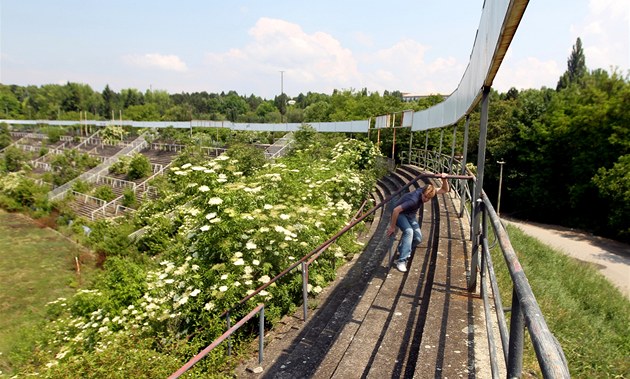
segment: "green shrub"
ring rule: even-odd
[[[266,163],[264,152],[260,149],[250,145],[240,144],[236,144],[229,148],[226,153],[235,163],[236,169],[232,171],[240,171],[243,175],[248,176],[250,175],[261,167]]]
[[[15,172],[19,171],[28,159],[28,155],[20,149],[12,146],[10,146],[4,150],[4,159],[5,163],[4,166],[7,172]]]
[[[8,124],[3,122],[4,123],[0,123],[0,149],[2,149],[10,145],[12,142],[9,130],[9,126]]]
[[[17,173],[11,173],[0,178],[0,193],[13,200],[14,201],[6,201],[8,206],[14,210],[34,207],[38,200],[44,190],[40,186],[36,185],[34,181]],[[43,202],[40,198],[38,202]]]
[[[84,193],[86,194],[90,192],[91,185],[87,182],[82,180],[77,180],[77,181],[73,183],[72,189],[77,192]]]
[[[117,314],[119,309],[126,308],[142,297],[147,288],[146,277],[146,268],[136,263],[131,260],[120,257],[109,257],[106,261],[104,267],[104,272],[97,281],[96,286],[106,293],[109,303],[105,310]]]
[[[121,256],[133,254],[136,250],[135,246],[127,236],[134,231],[133,227],[124,223],[118,223],[111,220],[99,220],[91,225],[92,230],[88,238],[88,243],[92,249],[107,256]]]
[[[309,125],[301,125],[297,131],[293,133],[295,141],[294,148],[299,149],[303,149],[308,147],[312,145],[315,140],[317,136],[317,132],[316,129]]]
[[[46,128],[45,132],[46,132],[48,139],[49,143],[55,143],[59,141],[62,135],[64,135],[66,131],[63,127],[59,127],[55,126],[56,127],[50,127]]]
[[[103,185],[98,187],[92,192],[92,196],[106,201],[109,202],[115,199],[116,197],[115,193],[111,187],[106,185]]]
[[[53,170],[53,183],[56,185],[61,185],[77,177],[81,173],[97,166],[100,162],[97,158],[93,157],[86,153],[81,152],[75,149],[66,150],[60,155],[56,155],[53,159],[51,163]]]
[[[129,163],[129,171],[128,169],[127,177],[131,180],[141,179],[142,178],[147,177],[151,174],[152,170],[151,164],[148,158],[142,154],[136,153],[131,159]]]
[[[135,208],[137,205],[137,200],[136,195],[133,190],[129,188],[125,188],[123,192],[122,205],[126,206],[124,207]]]
[[[131,158],[132,157],[126,156],[121,156],[118,160],[109,167],[109,172],[113,174],[122,175],[126,175],[129,170],[129,165]]]
[[[113,125],[109,125],[102,129],[100,135],[103,140],[108,143],[116,143],[123,140],[129,134],[124,127]]]

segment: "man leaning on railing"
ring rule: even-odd
[[[447,193],[450,189],[446,172],[440,175],[442,181],[442,185],[437,191],[433,184],[429,184],[414,191],[403,195],[397,202],[392,212],[390,225],[387,231],[388,236],[394,235],[396,226],[400,228],[402,232],[401,240],[398,246],[399,259],[396,262],[396,266],[399,271],[403,272],[407,271],[406,265],[411,253],[422,240],[422,234],[416,216],[420,208],[437,194]]]

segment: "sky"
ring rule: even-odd
[[[130,88],[141,90],[163,90],[169,93],[198,92],[220,93],[233,90],[242,95],[253,95],[271,99],[283,92],[292,97],[310,92],[331,94],[333,90],[360,90],[365,88],[370,92],[397,91],[422,95],[452,93],[457,87],[467,66],[481,15],[483,0],[412,1],[408,0],[371,1],[347,0],[288,1],[284,0],[132,0],[0,0],[0,83],[24,86],[73,82],[87,84],[100,93],[107,85],[115,91]],[[558,80],[567,67],[567,60],[577,39],[581,38],[588,69],[615,70],[625,76],[630,72],[630,0],[538,0],[530,2],[493,84],[495,90],[555,88]]]

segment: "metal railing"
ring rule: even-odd
[[[481,260],[481,295],[483,299],[486,318],[486,326],[492,363],[491,368],[493,378],[499,378],[498,360],[490,315],[489,294],[486,281],[490,282],[492,290],[500,334],[501,345],[508,378],[520,377],[522,371],[524,336],[526,326],[536,354],[539,366],[545,378],[570,378],[567,362],[562,349],[559,343],[549,329],[520,263],[512,246],[506,231],[486,194],[482,192],[481,198],[477,202],[482,221],[481,234],[479,238],[482,249]],[[488,219],[492,226],[507,265],[513,285],[509,335],[493,265],[488,242]]]
[[[284,155],[288,152],[294,141],[293,137],[293,133],[287,133],[281,138],[277,140],[271,145],[267,146],[265,150],[265,154],[266,158],[270,159],[274,159],[280,157]]]
[[[88,195],[74,190],[70,190],[69,193],[74,196],[83,199],[84,204],[89,202],[87,201],[91,201],[91,203],[101,206],[105,205],[107,203],[105,200]]]
[[[76,181],[81,180],[91,183],[102,173],[108,170],[110,166],[118,160],[120,156],[131,155],[136,152],[138,152],[148,145],[143,136],[141,135],[133,142],[118,152],[113,156],[103,160],[102,163],[88,171],[69,181],[49,192],[48,196],[49,200],[54,200],[63,197],[64,193],[69,190]]]
[[[471,211],[474,183],[475,185],[474,174],[466,166],[464,161],[454,158],[449,155],[441,154],[431,151],[423,149],[410,149],[410,151],[401,151],[401,160],[420,167],[424,167],[430,171],[438,173],[442,172],[453,173],[457,173],[462,176],[473,177],[473,180],[468,181],[460,180],[451,183],[452,190],[456,193],[460,203],[460,207],[458,215],[461,219],[465,214],[467,219],[472,219]],[[470,223],[471,227],[470,235],[472,235],[472,223]]]
[[[426,158],[426,167],[436,172],[447,172],[460,171],[471,175],[472,181],[457,181],[452,185],[459,197],[461,208],[460,219],[465,211],[469,223],[473,245],[473,255],[470,261],[471,265],[467,275],[469,291],[476,291],[477,271],[480,276],[480,293],[483,298],[486,318],[486,331],[488,338],[492,374],[494,379],[499,377],[498,361],[491,317],[492,312],[489,305],[489,295],[493,296],[495,304],[497,323],[499,328],[505,366],[509,378],[521,376],[523,355],[524,330],[527,326],[536,354],[539,366],[545,378],[569,378],[570,376],[565,356],[558,342],[550,331],[512,246],[508,235],[485,192],[481,190],[481,198],[472,203],[476,180],[464,163],[451,156],[416,148],[409,154],[402,152],[401,156],[418,165]],[[508,335],[505,317],[503,313],[502,301],[492,263],[488,241],[489,230],[487,223],[489,217],[493,230],[509,269],[513,287],[510,330]],[[480,222],[479,235],[475,236],[472,231],[474,222]],[[490,282],[492,292],[488,291],[486,280]],[[478,249],[482,250],[481,255],[477,254]]]
[[[180,153],[186,149],[186,145],[179,144],[159,143],[151,143],[150,145],[150,149],[154,150],[163,151],[167,151]]]
[[[190,360],[173,374],[169,376],[169,379],[173,379],[178,378],[208,354],[221,343],[227,339],[242,326],[253,317],[260,312],[259,323],[259,363],[262,363],[263,359],[264,333],[264,304],[259,304],[242,319],[229,329],[212,343]]]
[[[220,155],[227,151],[227,149],[225,148],[218,147],[202,146],[201,149],[205,154],[206,155],[211,157],[215,157]]]
[[[394,198],[404,191],[415,182],[429,178],[436,178],[440,177],[439,175],[422,173],[411,180],[392,194],[361,215],[355,215],[347,225],[329,239],[295,262],[267,282],[239,301],[231,308],[223,312],[220,317],[227,317],[228,327],[231,331],[229,317],[232,310],[244,304],[258,294],[298,267],[302,266],[302,277],[303,281],[302,286],[304,320],[302,321],[307,321],[307,307],[306,301],[308,297],[308,275],[307,270],[309,265],[326,249],[330,246],[342,236],[373,213],[390,202]],[[211,343],[204,351],[206,355],[219,344],[218,340],[223,340],[223,335]],[[181,368],[188,367],[187,370],[198,361],[199,354]],[[449,175],[447,179],[471,179],[467,176],[453,175]],[[240,326],[244,323],[241,319]],[[360,210],[364,209],[362,204]],[[191,364],[194,359],[196,361]]]

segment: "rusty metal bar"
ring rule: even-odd
[[[490,315],[492,312],[489,304],[485,272],[484,268],[486,263],[487,254],[485,253],[488,249],[487,240],[485,237],[482,242],[484,252],[481,257],[482,263],[481,276],[480,281],[481,293],[484,307],[485,317],[486,332],[490,357],[491,369],[491,374],[493,379],[499,379],[499,370],[497,360],[497,352]]]
[[[329,239],[295,262],[278,274],[268,282],[264,284],[249,295],[240,300],[234,307],[238,306],[243,304],[255,296],[261,291],[270,286],[303,262],[307,261],[313,256],[325,248],[337,239],[377,210],[385,205],[393,198],[409,187],[413,183],[426,178],[441,178],[441,175],[435,174],[428,174],[424,173],[418,175],[391,195],[359,217],[347,225]],[[460,175],[447,175],[446,179],[459,179],[468,180],[473,178],[470,176]],[[227,310],[220,315],[223,316],[227,313]]]
[[[453,124],[453,138],[451,146],[451,153],[449,163],[448,172],[452,172],[453,163],[455,154],[455,150],[457,131],[457,124]]]
[[[168,378],[173,379],[178,378],[208,354],[222,342],[237,330],[246,322],[250,320],[255,315],[260,311],[261,313],[260,324],[264,324],[264,304],[260,304],[222,335],[190,360]],[[259,361],[262,362],[262,355],[259,351]],[[264,326],[259,326],[259,330],[264,331]],[[264,334],[262,331],[259,338],[264,338]]]
[[[518,319],[513,318],[521,312],[536,354],[539,365],[545,378],[570,378],[567,362],[562,348],[551,332],[548,327],[521,265],[511,244],[507,233],[486,194],[482,190],[481,199],[485,205],[485,210],[488,214],[493,227],[496,234],[512,279],[514,293],[513,297],[512,316],[513,323],[510,328],[517,328]],[[512,344],[519,342],[510,340],[509,361],[518,358],[518,352],[512,352]],[[512,337],[512,329],[510,339],[519,337]]]
[[[227,329],[229,330],[231,327],[231,323],[230,312],[228,311],[226,315],[226,319]],[[228,349],[228,353],[227,351],[228,356],[231,355],[231,349],[232,347],[231,340],[230,336],[227,337]]]
[[[306,262],[302,262],[302,281],[303,303],[303,321],[307,321],[308,305],[308,265]]]
[[[507,364],[507,375],[509,378],[516,377],[521,377],[522,373],[523,361],[524,332],[525,326],[523,311],[521,308],[516,288],[514,286],[512,293],[511,319],[510,326],[509,348]]]
[[[497,317],[498,326],[501,338],[504,362],[507,362],[508,358],[508,344],[509,338],[507,326],[500,293],[498,287],[495,273],[490,252],[490,247],[484,247],[484,255],[482,259],[485,257],[485,267],[488,271],[489,280],[491,285]],[[488,239],[484,237],[484,243],[488,245]],[[484,266],[482,266],[483,271]]]
[[[265,311],[264,304],[262,304],[261,303],[262,307],[260,310],[259,325],[259,359],[257,363],[262,364],[264,356],[264,327]]]

